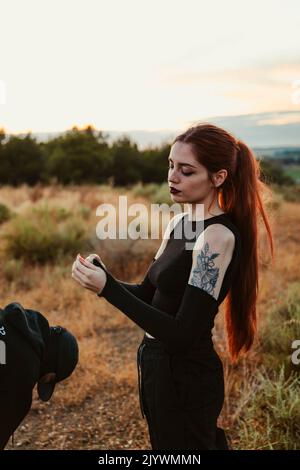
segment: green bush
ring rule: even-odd
[[[173,204],[169,190],[169,187],[167,183],[161,183],[163,184],[157,186],[157,190],[156,191],[151,197],[151,201],[152,203],[161,204],[165,203],[171,205]]]
[[[300,185],[288,186],[282,185],[284,186],[277,185],[273,185],[273,189],[282,196],[285,201],[290,202],[300,202]]]
[[[288,175],[286,173],[282,164],[274,159],[265,158],[261,160],[260,159],[261,177],[262,181],[268,184],[272,183],[280,185],[294,185],[294,179]]]
[[[9,208],[5,205],[1,203],[0,204],[0,224],[4,223],[12,217],[12,214]]]
[[[148,198],[151,198],[157,191],[160,186],[160,185],[155,183],[143,184],[139,182],[132,187],[132,191],[133,195],[137,197],[140,196]]]
[[[24,272],[25,264],[23,259],[10,259],[3,262],[2,260],[3,269],[3,273],[4,279],[8,282],[14,285],[9,287],[14,290],[19,289],[25,289],[27,290],[35,288],[36,282],[34,276],[24,276]]]
[[[245,382],[245,390],[241,390],[241,394],[243,395],[242,404],[238,410],[237,416],[235,424],[238,429],[237,448],[242,449],[294,450],[300,448],[300,421],[298,418],[300,415],[300,402],[299,398],[300,378],[294,371],[286,379],[286,372],[283,364],[280,369],[272,372],[267,371],[263,368],[253,375],[251,383]]]
[[[41,221],[47,219],[51,218],[52,223],[58,223],[66,220],[72,217],[72,212],[63,207],[51,206],[49,206],[47,202],[43,202],[42,204],[36,206],[31,209],[33,217],[38,217]]]
[[[161,204],[166,204],[171,205],[174,203],[171,198],[170,192],[169,191],[169,187],[168,183],[160,183],[162,184],[154,183],[143,184],[139,182],[131,188],[132,192],[134,196],[140,196],[148,198],[152,203]]]
[[[8,258],[13,259],[21,259],[30,263],[39,263],[54,262],[67,255],[73,255],[77,253],[83,245],[85,241],[85,235],[84,224],[81,218],[77,216],[72,217],[65,212],[39,208],[38,210],[32,210],[25,215],[17,217],[10,225],[2,236],[6,242],[5,247],[5,253]]]
[[[264,361],[267,366],[271,368],[277,368],[284,364],[287,371],[293,369],[294,367],[291,361],[292,349],[292,342],[296,339],[300,339],[300,283],[297,282],[290,285],[284,302],[280,307],[276,307],[267,312],[266,319],[261,327],[260,338],[261,349],[264,356]]]
[[[89,219],[91,214],[91,210],[88,206],[84,205],[80,205],[77,211],[78,215],[84,220],[88,220]]]
[[[10,259],[3,263],[3,271],[5,279],[10,282],[19,279],[23,277],[24,267],[24,263],[22,259],[16,260],[18,259]]]

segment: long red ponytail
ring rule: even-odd
[[[263,194],[267,189],[266,185],[260,179],[261,173],[259,161],[255,157],[253,153],[243,141],[237,139],[224,129],[209,123],[204,123],[192,127],[175,138],[174,142],[178,141],[191,144],[193,150],[200,163],[207,168],[209,175],[222,169],[227,169],[227,176],[217,193],[220,207],[231,216],[232,221],[240,231],[242,245],[241,250],[241,261],[238,266],[234,281],[225,300],[225,316],[229,353],[232,361],[235,362],[242,351],[247,352],[252,346],[257,330],[256,304],[258,292],[258,214],[260,213],[267,231],[272,257],[274,257],[274,247],[271,229],[263,202]]]

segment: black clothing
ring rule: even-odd
[[[198,222],[185,220],[186,224],[193,223],[193,228],[202,230],[212,223],[220,223],[225,225],[233,231],[236,241],[233,255],[224,277],[218,300],[204,290],[188,283],[192,262],[192,249],[185,249],[186,238],[173,238],[171,234],[166,247],[157,260],[153,259],[144,279],[140,285],[132,285],[116,280],[106,269],[107,281],[100,295],[104,297],[112,304],[117,307],[142,328],[158,339],[162,341],[170,352],[179,352],[202,344],[203,340],[211,338],[211,330],[214,325],[214,318],[220,304],[225,298],[230,286],[239,257],[239,248],[240,242],[238,232],[227,216],[222,214],[205,220],[199,226]],[[194,240],[199,234],[199,230],[197,230]]]
[[[222,408],[224,399],[224,384],[222,363],[212,347],[203,345],[203,350],[191,353],[189,357],[178,354],[168,354],[159,340],[149,338],[145,335],[137,353],[139,374],[139,379],[142,374],[139,394],[142,413],[146,415],[152,449],[159,450],[195,450],[216,449],[220,450],[228,448],[225,433],[216,423]]]
[[[222,408],[224,396],[223,364],[214,349],[211,332],[219,306],[225,298],[233,281],[240,257],[241,241],[238,229],[231,221],[229,214],[222,214],[203,221],[190,221],[186,214],[174,228],[163,252],[157,259],[153,259],[141,284],[134,285],[116,280],[106,269],[107,281],[100,295],[107,299],[110,303],[118,308],[154,338],[150,338],[145,335],[137,353],[138,367],[142,369],[142,391],[140,397],[148,422],[151,442],[154,449],[209,449],[226,448],[226,441],[223,431],[216,427],[217,418]],[[193,249],[186,249],[186,242],[194,243],[202,231],[213,223],[223,224],[231,230],[235,237],[235,246],[231,260],[226,270],[219,295],[217,300],[205,290],[188,283],[192,264]],[[196,233],[192,239],[185,236],[192,231]],[[174,236],[175,231],[183,235],[179,238]],[[177,231],[185,226],[189,231]]]
[[[0,401],[1,405],[0,418],[0,449],[4,448],[10,437],[17,428],[29,411],[32,403],[32,391],[40,376],[40,367],[42,359],[50,337],[50,329],[47,319],[41,314],[33,310],[25,309],[18,303],[15,302],[8,305],[3,309],[0,309],[0,326],[2,346],[2,351],[5,351],[4,360],[0,360]]]
[[[53,394],[56,383],[70,376],[78,361],[79,351],[76,338],[66,329],[60,326],[50,327],[48,321],[41,313],[34,310],[23,308],[21,304],[14,302],[7,305],[4,309],[0,309],[0,401],[1,405],[0,416],[0,449],[4,448],[9,438],[17,428],[29,411],[32,403],[32,393],[34,386],[38,384],[37,390],[40,399],[47,402]],[[50,382],[45,383],[41,378],[49,372],[55,373],[55,378]]]

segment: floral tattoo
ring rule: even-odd
[[[214,260],[220,253],[209,253],[209,244],[205,242],[204,250],[201,250],[197,257],[197,264],[193,271],[193,274],[191,280],[191,284],[197,287],[201,288],[209,293],[209,294],[214,295],[214,288],[218,279],[219,273],[219,268],[215,267]]]

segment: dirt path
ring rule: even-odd
[[[136,381],[132,385],[124,382],[120,383],[112,377],[111,381],[103,383],[98,391],[87,397],[81,405],[65,407],[56,403],[55,398],[49,402],[45,403],[37,399],[35,391],[31,410],[14,435],[14,447],[10,439],[6,449],[14,449],[101,449],[115,450],[124,449],[151,449],[148,437],[148,430],[146,421],[141,417],[138,393],[138,378],[136,369]],[[111,363],[116,369],[124,366],[130,361],[135,360],[140,334],[136,326],[109,331],[105,334],[111,337]],[[122,347],[122,354],[120,354],[120,343]],[[126,347],[124,343],[124,337],[126,337]]]

